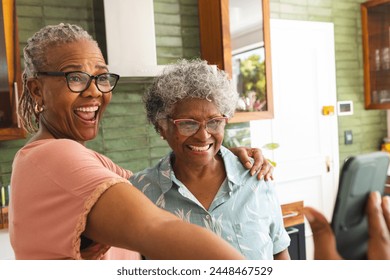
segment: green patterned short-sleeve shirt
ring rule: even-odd
[[[227,176],[209,208],[205,209],[192,193],[175,177],[170,161],[175,154],[171,153],[161,159],[157,165],[139,172],[130,178],[130,182],[139,189],[158,206],[176,215],[186,221],[209,229],[227,241],[244,255],[248,259],[273,259],[273,255],[287,249],[290,243],[290,239],[284,227],[281,209],[273,182],[261,180],[257,180],[256,176],[250,176],[249,171],[245,169],[237,157],[226,148],[221,147],[220,152],[224,162]]]

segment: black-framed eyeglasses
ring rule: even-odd
[[[191,119],[173,119],[169,117],[168,118],[177,128],[179,133],[184,136],[191,136],[197,133],[200,128],[200,125],[205,123],[205,128],[207,132],[211,134],[224,132],[223,131],[224,129],[228,119],[228,117],[220,116],[222,117],[218,117],[210,119],[206,121],[201,122]]]
[[[118,74],[108,73],[103,73],[95,76],[81,71],[72,71],[70,72],[38,72],[37,75],[52,76],[64,76],[66,79],[68,88],[73,92],[80,93],[86,90],[90,85],[92,80],[95,80],[95,84],[98,90],[103,93],[107,93],[112,91],[115,87],[120,77]]]

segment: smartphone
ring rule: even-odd
[[[344,162],[340,176],[338,192],[336,200],[331,224],[336,238],[337,249],[343,258],[353,260],[366,259],[368,235],[368,225],[365,210],[366,201],[370,192],[374,191],[378,191],[383,195],[389,164],[389,154],[385,152],[374,152],[350,157]]]

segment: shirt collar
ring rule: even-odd
[[[219,152],[224,162],[228,181],[228,186],[231,191],[243,183],[242,178],[243,178],[242,174],[246,170],[242,164],[232,152],[228,149],[222,146],[221,147]],[[161,189],[164,194],[173,187],[173,169],[171,164],[171,160],[174,156],[174,152],[170,152],[160,161],[159,176],[159,180]]]
[[[225,168],[227,176],[229,182],[229,186],[232,190],[232,185],[237,187],[243,184],[243,174],[250,171],[245,169],[240,160],[228,149],[221,145],[220,152],[225,165]]]
[[[163,193],[167,192],[172,188],[173,184],[171,173],[173,170],[171,163],[171,156],[173,156],[173,152],[171,152],[163,158],[161,159],[159,169],[159,177],[159,181],[160,187]]]

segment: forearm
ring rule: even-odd
[[[149,240],[147,248],[143,251],[151,253],[146,253],[146,256],[152,259],[213,259],[217,260],[236,259],[243,259],[244,257],[228,243],[207,229],[175,219],[170,219],[165,221],[157,223],[147,230],[150,234],[147,235],[147,239]]]

